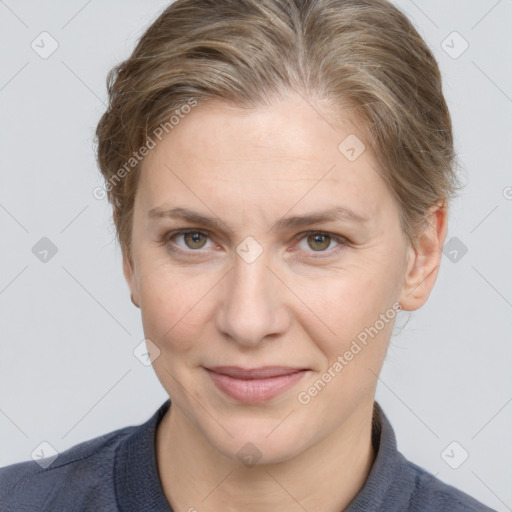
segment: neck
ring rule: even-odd
[[[246,467],[218,452],[173,404],[158,426],[156,444],[158,469],[164,493],[174,512],[211,512],[222,510],[229,512],[242,510],[246,512],[282,510],[314,510],[320,512],[339,512],[345,509],[362,487],[370,471],[376,455],[371,440],[373,402],[356,410],[346,422],[329,436],[291,460],[275,464],[258,465]]]

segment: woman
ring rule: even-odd
[[[398,310],[415,311],[426,302],[436,279],[447,228],[447,206],[456,186],[451,123],[435,58],[405,16],[385,0],[178,0],[167,8],[141,38],[131,57],[112,70],[108,78],[110,105],[97,126],[98,158],[123,254],[123,268],[133,302],[141,311],[149,359],[170,398],[146,424],[112,432],[69,449],[45,467],[27,462],[0,469],[0,502],[2,510],[243,511],[453,511],[490,509],[405,459],[397,450],[392,427],[375,399],[376,386]]]

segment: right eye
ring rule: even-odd
[[[170,250],[186,252],[197,252],[204,248],[209,236],[207,233],[194,229],[189,229],[172,232],[165,236],[166,243]],[[177,242],[182,239],[182,244]]]

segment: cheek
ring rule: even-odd
[[[380,269],[372,269],[368,264],[357,268],[355,267],[338,275],[316,280],[314,286],[308,286],[304,291],[304,295],[307,299],[307,304],[333,331],[341,333],[355,329],[364,327],[369,323],[374,321],[383,313],[393,305],[399,295],[401,273],[395,265]]]
[[[161,267],[146,273],[139,283],[139,291],[141,302],[141,310],[142,320],[145,336],[153,341],[163,352],[182,352],[190,350],[199,337],[199,333],[202,327],[208,320],[210,312],[208,292],[214,286],[215,280],[210,283],[207,276],[195,277],[185,272],[177,272],[175,268],[172,273]]]
[[[397,310],[403,267],[398,252],[390,250],[386,257],[384,253],[376,254],[357,265],[352,265],[342,272],[316,280],[314,284],[304,288],[301,295],[307,298],[306,304],[311,311],[315,313],[315,318],[310,313],[311,321],[309,327],[303,326],[330,362],[347,351],[352,351],[355,359],[366,364],[372,360],[376,362],[383,358],[390,338]],[[361,347],[361,351],[352,343],[355,341]],[[319,327],[312,328],[317,323]]]

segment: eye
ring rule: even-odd
[[[306,252],[328,253],[328,256],[344,247],[348,243],[342,237],[328,233],[322,232],[308,232],[303,234],[298,245],[299,249]],[[334,244],[334,249],[331,248]]]
[[[197,230],[190,230],[183,230],[178,232],[172,233],[165,237],[165,240],[171,250],[177,250],[172,247],[172,245],[177,246],[179,250],[190,252],[190,251],[195,252],[204,249],[209,237],[207,233]],[[180,238],[183,242],[183,244],[177,243]]]
[[[325,232],[313,231],[301,234],[297,245],[299,251],[309,253],[308,257],[316,258],[325,257],[322,255],[330,256],[340,250],[348,244],[347,240],[340,236]],[[208,248],[207,244],[210,237],[208,233],[195,229],[189,229],[172,232],[166,235],[162,241],[171,251],[191,254],[195,252],[199,255]],[[320,253],[316,257],[314,253]],[[293,248],[292,251],[298,250]]]

